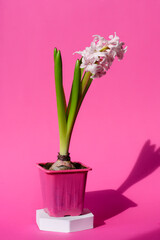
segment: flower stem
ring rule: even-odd
[[[89,80],[92,74],[89,72],[85,72],[84,76],[82,80],[81,94],[82,96],[85,90]]]

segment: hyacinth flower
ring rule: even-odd
[[[76,164],[70,161],[69,147],[72,133],[76,118],[84,98],[90,86],[94,79],[99,78],[106,74],[113,62],[116,57],[120,60],[123,59],[124,54],[127,50],[127,47],[124,48],[124,42],[120,42],[120,38],[116,35],[110,35],[108,40],[98,35],[93,35],[94,39],[91,43],[90,47],[86,47],[86,49],[82,51],[74,52],[82,55],[81,60],[77,59],[75,66],[72,86],[69,101],[67,105],[63,86],[62,65],[62,61],[61,54],[60,50],[54,49],[54,63],[55,83],[57,106],[59,132],[60,148],[56,162],[51,165],[50,170],[63,170],[72,169],[76,168]]]

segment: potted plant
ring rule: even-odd
[[[82,51],[75,52],[82,55],[81,59],[76,61],[72,86],[68,105],[66,102],[63,86],[62,71],[62,62],[60,50],[54,49],[54,61],[55,83],[56,94],[59,131],[60,148],[57,159],[54,163],[41,163],[37,164],[39,168],[41,180],[44,205],[44,210],[51,216],[59,217],[67,215],[80,215],[83,210],[83,206],[87,174],[90,168],[81,163],[72,162],[70,158],[69,149],[70,142],[72,133],[76,118],[84,98],[94,78],[98,78],[106,74],[107,70],[110,68],[116,56],[120,60],[122,59],[128,47],[124,47],[124,43],[119,41],[119,37],[116,35],[110,35],[108,40],[98,35],[95,35],[91,46]]]

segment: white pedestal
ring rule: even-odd
[[[93,228],[93,224],[94,216],[88,209],[84,209],[84,211],[82,215],[78,216],[74,216],[56,217],[51,217],[42,209],[38,209],[40,210],[36,210],[36,221],[38,226],[40,230],[58,232],[73,232],[80,231]]]

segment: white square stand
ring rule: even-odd
[[[51,217],[42,209],[38,209],[40,210],[36,210],[36,221],[38,226],[40,230],[58,232],[73,232],[85,230],[94,228],[93,227],[93,224],[94,216],[88,209],[84,209],[83,214],[79,216],[74,216],[56,217]]]

